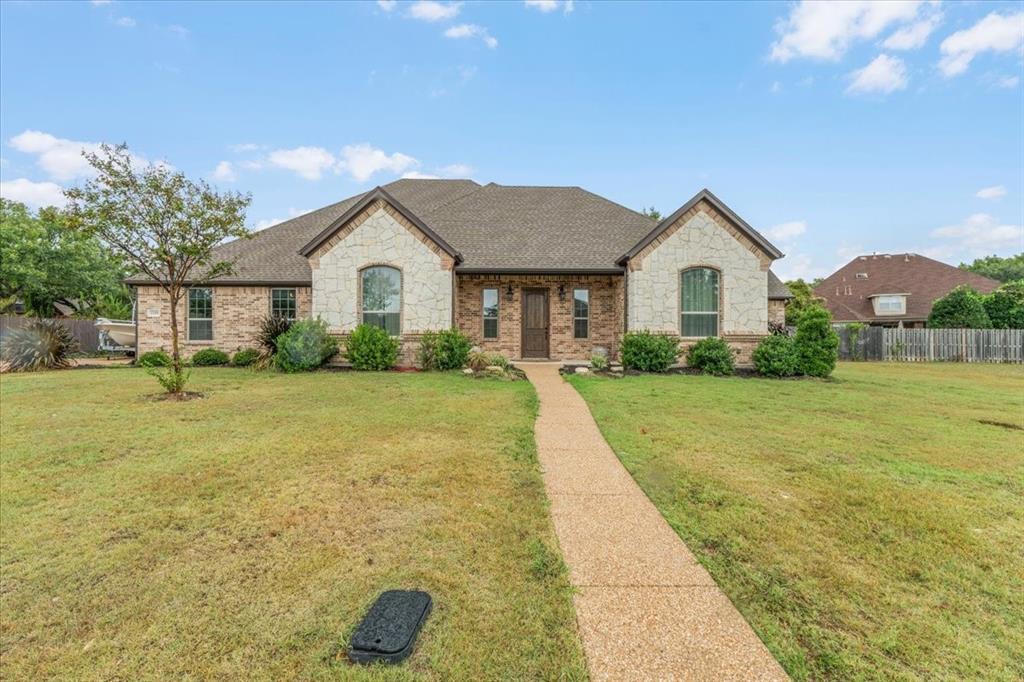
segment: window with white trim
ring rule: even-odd
[[[589,335],[589,328],[590,306],[589,297],[590,291],[587,289],[573,289],[573,316],[574,338],[579,339],[586,339]]]
[[[681,336],[686,337],[700,337],[719,336],[719,272],[711,268],[691,268],[681,272]]]
[[[375,266],[364,269],[361,274],[362,322],[382,328],[392,336],[398,336],[400,332],[401,286],[401,272],[396,268],[385,266]]]
[[[193,341],[208,341],[213,339],[213,324],[212,289],[206,288],[189,288],[188,293],[188,318],[187,322],[188,340]]]
[[[875,305],[876,313],[881,314],[902,314],[905,310],[905,297],[901,295],[884,295],[875,298]]]
[[[285,319],[294,320],[297,313],[296,290],[293,288],[276,288],[271,290],[271,315]]]
[[[487,339],[494,339],[498,337],[499,301],[499,293],[497,288],[484,288],[482,294],[483,337]]]

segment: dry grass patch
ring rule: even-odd
[[[789,673],[796,679],[1022,679],[1024,673],[1024,434],[1024,370],[1021,366],[848,363],[839,366],[834,381],[789,382],[683,376],[570,379],[588,403],[605,436],[633,476],[754,627]]]
[[[184,403],[151,402],[152,379],[139,370],[115,371],[72,371],[2,377],[0,488],[2,625],[0,647],[5,678],[18,679],[260,678],[369,679],[574,679],[586,677],[566,575],[557,557],[531,437],[536,398],[529,384],[473,381],[454,375],[322,373],[290,376],[229,369],[195,369],[191,386],[208,397]],[[355,668],[344,659],[349,635],[376,594],[392,587],[430,590],[436,603],[411,660],[396,670]]]

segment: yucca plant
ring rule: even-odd
[[[293,321],[286,318],[274,315],[264,317],[261,321],[259,330],[255,337],[260,349],[259,357],[253,365],[255,369],[266,369],[274,365],[277,352],[277,343],[279,338],[292,327]]]
[[[67,327],[54,320],[33,319],[25,326],[9,331],[0,344],[0,355],[11,371],[31,371],[62,368],[71,365],[71,355],[79,350],[79,343]]]

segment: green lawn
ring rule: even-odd
[[[568,581],[557,551],[536,461],[532,429],[537,400],[530,384],[475,380],[458,375],[325,373],[286,375],[227,369],[195,369],[190,389],[208,392],[208,399],[179,403],[155,402],[144,397],[159,390],[154,380],[136,369],[80,370],[0,377],[0,598],[0,658],[5,679],[181,679],[577,679],[586,677]],[[348,665],[344,654],[352,630],[378,592],[392,587],[430,590],[436,603],[412,658],[398,669],[366,669]]]
[[[848,363],[837,368],[834,381],[794,381],[686,376],[637,376],[617,380],[576,376],[570,379],[587,401],[605,435],[629,471],[742,612],[795,679],[1021,679],[1024,675],[1024,430],[1024,370],[1021,366]]]

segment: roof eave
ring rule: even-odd
[[[612,268],[524,268],[492,267],[488,268],[480,267],[458,267],[454,270],[458,274],[492,274],[499,275],[503,274],[514,275],[544,274],[551,275],[621,275],[624,271],[622,267]]]

